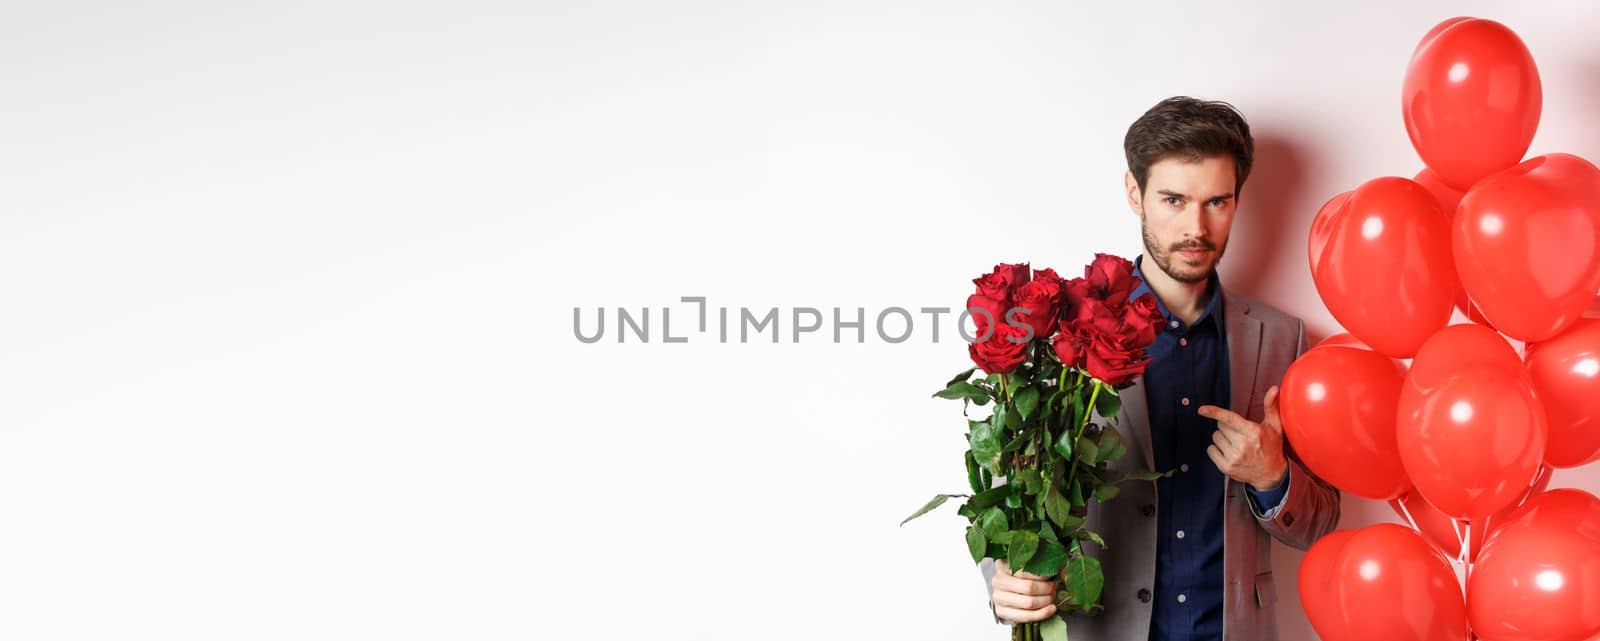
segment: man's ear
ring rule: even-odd
[[[1138,216],[1142,216],[1142,196],[1136,179],[1131,171],[1125,171],[1125,187],[1127,194],[1128,205],[1132,213]]]

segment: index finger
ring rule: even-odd
[[[1219,430],[1227,433],[1246,434],[1251,431],[1246,427],[1255,423],[1234,412],[1217,406],[1208,405],[1201,408],[1203,410],[1210,407],[1210,411],[1202,412],[1201,415],[1217,421]]]

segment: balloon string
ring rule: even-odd
[[[1458,540],[1458,561],[1464,562],[1465,558],[1463,554],[1465,551],[1466,545],[1461,526],[1462,524],[1460,519],[1451,519],[1451,523]]]
[[[1403,496],[1402,499],[1397,500],[1396,502],[1399,506],[1402,514],[1413,531],[1420,533],[1420,530],[1405,504]]]

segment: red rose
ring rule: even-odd
[[[1124,324],[1133,328],[1136,333],[1138,346],[1143,349],[1154,343],[1162,325],[1166,320],[1159,310],[1153,294],[1146,293],[1131,302],[1124,311]]]
[[[1033,280],[1038,281],[1043,280],[1056,283],[1059,287],[1065,285],[1066,280],[1062,278],[1051,268],[1039,270],[1033,270]]]
[[[1060,284],[1054,280],[1046,279],[1036,279],[1016,290],[1013,303],[1013,307],[1022,308],[1012,316],[1017,322],[1024,323],[1032,328],[1034,338],[1048,338],[1056,322],[1058,304],[1061,297]]]
[[[1057,333],[1052,337],[1052,345],[1059,360],[1065,367],[1075,367],[1080,369],[1084,367],[1083,358],[1085,354],[1085,342],[1079,335],[1072,333],[1067,322],[1062,322]]]
[[[975,364],[989,374],[1002,374],[1011,372],[1019,366],[1025,359],[1029,342],[1024,339],[1028,329],[1007,324],[999,324],[990,339],[969,345],[969,355]]]
[[[1029,275],[1028,264],[998,264],[990,273],[973,280],[977,288],[977,294],[989,299],[1009,303],[1016,289],[1029,282]]]
[[[986,297],[981,293],[970,295],[965,306],[976,326],[976,337],[980,339],[986,338],[990,331],[990,327],[1000,323],[1010,306],[1009,300],[997,300]]]
[[[1119,310],[1139,284],[1139,280],[1133,275],[1133,264],[1123,257],[1107,254],[1097,253],[1095,259],[1085,270],[1085,278],[1088,282],[1093,297],[1106,302]]]
[[[1073,319],[1073,331],[1079,333],[1108,334],[1116,332],[1123,323],[1121,311],[1110,306],[1103,301],[1093,298],[1087,298],[1081,302]]]
[[[1134,378],[1142,374],[1148,362],[1144,357],[1142,349],[1129,350],[1124,346],[1117,346],[1112,336],[1097,336],[1090,342],[1086,357],[1086,368],[1089,374],[1114,387],[1128,383]]]

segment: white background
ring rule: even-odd
[[[1501,19],[1524,37],[1541,67],[1546,105],[1531,155],[1560,150],[1600,159],[1600,10],[1583,3],[1095,3],[535,3],[318,1],[245,4],[4,2],[0,12],[0,626],[4,639],[999,639],[951,508],[899,528],[896,523],[934,493],[964,488],[958,407],[927,395],[968,363],[948,324],[935,345],[923,316],[911,341],[832,344],[829,330],[774,344],[721,344],[696,332],[684,295],[735,308],[961,306],[973,277],[998,261],[1029,260],[1071,273],[1097,250],[1137,254],[1137,222],[1121,203],[1122,133],[1139,112],[1173,93],[1231,100],[1252,120],[1259,151],[1223,271],[1226,285],[1307,318],[1318,338],[1337,330],[1313,291],[1303,255],[1309,221],[1321,201],[1370,177],[1418,171],[1399,113],[1399,84],[1412,46],[1433,23],[1460,13]],[[572,336],[572,308],[653,307],[652,342],[582,344]],[[1311,639],[1294,594],[1297,553],[1277,552],[1284,638]],[[1392,518],[1384,505],[1347,498],[1345,528]],[[1600,468],[1557,473],[1555,485],[1600,489]],[[661,344],[658,309],[666,305],[687,344]]]

